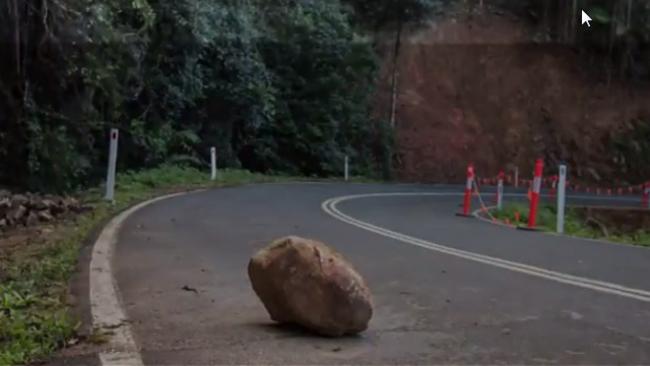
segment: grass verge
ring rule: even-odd
[[[207,175],[193,168],[165,166],[155,169],[118,175],[115,204],[110,204],[101,200],[101,191],[98,187],[79,194],[82,201],[91,205],[93,210],[79,215],[50,229],[48,233],[40,238],[0,257],[0,365],[24,364],[48,357],[57,350],[66,346],[75,335],[80,324],[68,313],[67,292],[69,279],[75,269],[82,244],[96,228],[120,211],[136,203],[167,193],[195,189],[236,185],[248,183],[275,182],[288,181],[288,177],[261,175],[239,170],[221,170],[217,182],[210,181]]]
[[[594,239],[604,239],[612,242],[650,247],[650,231],[638,231],[634,233],[618,234],[605,234],[609,230],[604,230],[596,225],[588,223],[585,217],[581,216],[575,208],[568,207],[565,216],[565,235]],[[495,210],[491,212],[494,217],[501,221],[506,221],[515,225],[519,224],[523,225],[528,222],[529,208],[527,204],[521,203],[510,203],[505,205],[501,211]],[[541,205],[538,212],[537,223],[539,229],[549,232],[556,232],[557,211],[555,205]]]

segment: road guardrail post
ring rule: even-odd
[[[212,147],[210,151],[211,151],[211,180],[214,181],[217,179],[217,155],[216,148]]]
[[[470,164],[467,168],[467,177],[465,190],[463,202],[463,212],[456,216],[470,217],[472,191],[474,186],[475,173],[473,164]]]
[[[517,167],[515,167],[514,174],[514,187],[517,188],[519,187],[519,168]]]
[[[567,169],[566,165],[563,164],[559,166],[559,174],[557,190],[557,233],[564,234],[565,220],[566,194]]]
[[[114,197],[116,174],[116,169],[118,148],[119,130],[114,128],[115,129],[111,129],[110,134],[109,140],[110,140],[108,167],[107,172],[106,187],[105,198],[108,201],[113,201]]]
[[[500,212],[503,208],[503,204],[504,184],[504,179],[505,175],[504,171],[500,171],[498,178],[497,187],[497,208]]]
[[[535,166],[534,177],[532,188],[531,197],[529,217],[528,226],[529,229],[536,229],[536,224],[538,208],[540,198],[541,188],[542,184],[544,163],[542,159],[537,159]]]

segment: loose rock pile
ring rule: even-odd
[[[364,280],[340,254],[322,243],[297,237],[287,237],[274,242],[268,247],[258,252],[249,263],[248,272],[254,290],[261,300],[274,321],[300,325],[317,333],[328,336],[339,336],[358,333],[366,330],[373,313],[372,295]]]
[[[0,232],[10,228],[22,226],[31,226],[52,221],[61,216],[71,213],[78,213],[87,209],[77,199],[70,197],[63,197],[48,195],[41,195],[29,193],[23,194],[14,194],[5,190],[0,190]]]

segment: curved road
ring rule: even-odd
[[[115,248],[114,271],[123,305],[145,364],[474,364],[650,364],[650,250],[606,243],[518,231],[453,216],[459,201],[455,188],[404,185],[272,184],[213,190],[160,201],[141,209],[124,222]],[[274,239],[291,233],[327,242],[344,254],[366,278],[374,294],[376,309],[369,330],[361,336],[341,339],[321,338],[273,325],[249,285],[246,268],[250,255]],[[397,195],[367,195],[368,193],[409,192]],[[340,200],[325,202],[330,199],[350,195],[363,195]]]

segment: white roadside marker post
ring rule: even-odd
[[[119,130],[117,129],[111,129],[110,136],[110,141],[109,156],[107,174],[106,186],[105,199],[108,201],[113,201],[114,199],[115,182],[116,176],[116,168],[118,148]]]
[[[344,161],[344,179],[346,182],[349,181],[349,158],[346,154]]]
[[[557,190],[557,232],[563,235],[565,228],[565,216],[566,194],[566,187],[567,169],[566,165],[563,164],[559,166],[559,178]]]
[[[502,170],[499,174],[498,178],[497,189],[497,208],[500,212],[503,208],[503,204],[504,184],[504,180],[505,174]]]
[[[514,176],[514,187],[517,188],[519,187],[519,168],[517,167],[515,167]]]
[[[211,150],[211,180],[214,181],[217,179],[217,156],[216,147],[212,147]]]

